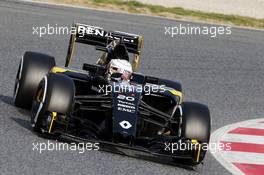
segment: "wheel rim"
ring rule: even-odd
[[[36,117],[38,115],[39,115],[40,108],[42,108],[43,92],[43,88],[39,88],[36,93],[36,95],[33,100],[32,107],[32,117],[31,119],[32,123],[32,127],[35,127],[37,122]]]
[[[32,111],[32,117],[31,119],[32,123],[32,127],[35,127],[37,124],[38,118],[40,114],[42,108],[46,97],[47,87],[47,76],[45,76],[44,79],[44,88],[43,86],[38,88],[36,95],[34,98],[33,102]]]

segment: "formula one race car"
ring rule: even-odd
[[[143,44],[143,37],[138,35],[116,31],[108,32],[101,28],[82,24],[73,24],[77,31],[71,35],[65,66],[61,67],[56,66],[54,57],[34,52],[26,52],[20,62],[14,89],[14,102],[15,106],[31,110],[31,122],[34,131],[55,137],[78,142],[92,141],[100,143],[100,149],[130,156],[137,157],[165,159],[174,162],[179,160],[190,165],[197,165],[204,159],[206,151],[204,147],[208,148],[211,126],[209,109],[204,105],[192,102],[183,102],[181,83],[136,73],[140,62],[140,55]],[[83,70],[77,70],[69,67],[76,43],[80,43],[95,46],[97,50],[104,51],[96,64],[83,64]],[[133,60],[128,59],[132,54]]]

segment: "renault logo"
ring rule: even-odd
[[[123,120],[125,121],[120,122],[119,124],[122,128],[127,129],[128,129],[133,126],[129,123],[130,122]]]

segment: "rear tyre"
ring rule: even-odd
[[[48,132],[50,127],[51,122],[54,112],[61,115],[67,115],[71,112],[73,105],[73,101],[75,92],[75,88],[74,83],[70,78],[62,74],[50,73],[42,79],[37,90],[35,95],[33,99],[31,114],[31,123],[34,131],[39,131]]]
[[[191,102],[186,102],[184,103],[183,104],[183,112],[182,133],[182,138],[197,140],[202,147],[200,147],[200,156],[199,154],[198,156],[196,151],[193,155],[192,154],[193,158],[192,160],[186,160],[185,163],[191,165],[195,165],[200,164],[203,160],[205,156],[209,143],[210,138],[211,122],[210,113],[208,107],[202,104]],[[201,145],[206,145],[206,147],[205,147]],[[202,149],[202,148],[206,148],[207,149]]]
[[[48,55],[43,54],[34,52],[25,52],[25,53],[20,62],[19,68],[17,73],[16,78],[13,97],[15,106],[20,107],[26,109],[30,109],[32,102],[33,97],[36,90],[41,80],[51,69],[51,68],[55,66],[55,58]]]

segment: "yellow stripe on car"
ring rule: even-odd
[[[196,161],[199,162],[200,154],[201,149],[201,145],[199,143],[198,150],[197,157]]]
[[[180,105],[182,103],[183,99],[183,93],[179,91],[175,90],[169,90],[169,92],[176,96],[178,96],[180,99]]]
[[[51,71],[53,73],[58,73],[69,72],[73,72],[82,73],[81,70],[74,70],[66,68],[58,67],[56,67],[56,66],[52,68]]]
[[[48,133],[51,133],[52,128],[54,120],[55,120],[57,116],[57,112],[52,112],[52,119],[49,129]]]
[[[51,71],[51,72],[56,73],[66,72],[68,70],[60,67],[56,67],[56,66],[52,68]]]
[[[199,144],[199,142],[197,140],[193,139],[192,138],[191,143],[195,145],[195,148],[198,143],[198,148],[197,153],[196,162],[199,162],[200,154],[201,148],[201,144]]]

